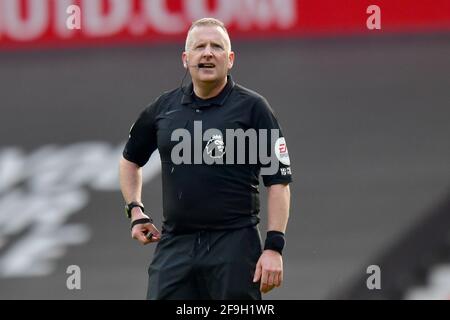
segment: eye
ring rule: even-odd
[[[212,44],[212,48],[217,49],[223,50],[223,47],[221,45],[217,44]]]

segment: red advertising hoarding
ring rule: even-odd
[[[226,0],[38,0],[0,0],[0,48],[29,48],[71,46],[86,46],[110,43],[145,43],[178,40],[182,39],[191,22],[199,18],[210,16],[219,18],[228,26],[233,39],[245,37],[281,37],[328,36],[378,33],[450,31],[450,0],[419,1],[405,0]],[[366,24],[372,14],[377,14],[381,29],[370,30]],[[75,21],[80,23],[77,30]],[[375,5],[378,12],[371,9]]]

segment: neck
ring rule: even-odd
[[[202,99],[208,99],[217,96],[223,89],[226,86],[227,82],[227,77],[216,82],[195,82],[193,83],[196,96]]]

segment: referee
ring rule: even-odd
[[[182,59],[184,66],[191,76],[192,84],[162,94],[142,112],[132,127],[120,164],[120,182],[128,216],[131,220],[131,236],[142,244],[157,242],[153,260],[149,268],[147,299],[261,299],[261,293],[266,293],[282,284],[283,278],[282,252],[285,242],[284,236],[289,216],[291,169],[286,143],[274,114],[265,98],[255,92],[236,84],[227,72],[232,68],[235,57],[226,28],[220,20],[205,18],[194,22],[188,32]],[[142,183],[142,168],[156,149],[160,152],[162,166],[163,222],[161,233],[153,224],[151,217],[145,210],[141,197]],[[259,175],[268,189],[268,229],[263,247],[258,227],[259,219]]]

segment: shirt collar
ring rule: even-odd
[[[193,89],[193,85],[192,83],[183,89],[184,92],[187,92],[187,94],[183,94],[181,100],[181,104],[194,104],[194,108],[200,108],[215,105],[223,106],[225,102],[232,90],[235,84],[230,74],[227,77],[227,84],[217,96],[207,99],[201,99],[195,96]]]

